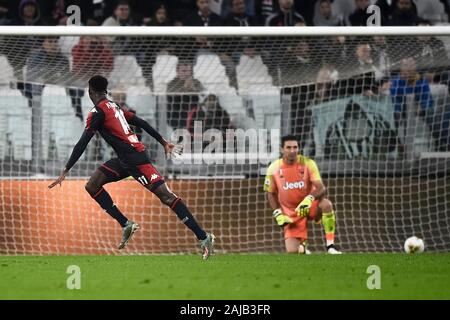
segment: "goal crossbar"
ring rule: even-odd
[[[149,28],[141,27],[107,27],[101,26],[95,27],[73,26],[38,26],[31,28],[24,26],[0,26],[0,35],[9,35],[13,34],[19,36],[31,35],[36,36],[81,36],[85,35],[96,36],[111,36],[115,35],[134,36],[177,36],[181,37],[200,36],[306,36],[361,36],[394,35],[432,35],[439,36],[450,35],[450,26],[416,27],[343,27],[339,28],[333,27],[285,27],[281,28],[265,27],[183,27],[184,28],[168,27]]]

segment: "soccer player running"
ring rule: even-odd
[[[108,80],[100,75],[95,75],[89,81],[89,95],[94,105],[87,118],[85,129],[80,139],[75,146],[67,163],[60,175],[49,187],[50,188],[62,183],[69,171],[77,161],[83,153],[94,134],[97,130],[103,138],[117,153],[118,157],[110,160],[100,166],[92,175],[84,188],[98,204],[112,217],[118,222],[123,229],[122,238],[118,249],[123,249],[131,238],[135,231],[139,229],[139,225],[126,217],[113,202],[110,196],[103,186],[108,183],[122,180],[130,175],[158,197],[162,203],[170,207],[187,227],[193,231],[200,243],[203,259],[206,260],[211,254],[215,236],[206,232],[200,227],[191,213],[182,200],[167,187],[162,176],[151,163],[145,147],[131,130],[129,124],[140,127],[158,141],[164,148],[166,154],[177,153],[175,145],[167,141],[152,127],[148,123],[131,112],[123,110],[119,105],[106,98],[107,92]]]
[[[307,220],[313,220],[317,223],[322,222],[325,231],[327,250],[328,254],[342,254],[334,246],[335,224],[335,216],[332,203],[325,196],[325,188],[315,161],[299,154],[299,147],[294,135],[282,136],[281,146],[282,158],[273,161],[267,170],[264,187],[272,211],[278,225],[284,229],[285,245],[287,253],[309,253],[306,247],[307,235]]]

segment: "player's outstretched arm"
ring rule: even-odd
[[[147,121],[133,114],[129,119],[128,122],[132,125],[138,126],[144,130],[149,134],[163,146],[165,150],[166,155],[169,155],[173,153],[175,154],[179,154],[181,153],[181,149],[179,148],[174,144],[168,141],[162,137],[160,133],[153,128]]]
[[[164,147],[168,142],[162,137],[160,133],[153,128],[147,121],[137,116],[135,115],[137,114],[133,114],[127,119],[129,123],[129,124],[137,126],[143,129],[144,130],[156,140]]]
[[[65,167],[62,171],[59,177],[51,184],[47,187],[52,188],[58,184],[60,185],[65,178],[69,171],[82,155],[94,134],[94,131],[87,129],[85,129],[82,135],[79,140],[75,146],[69,159]]]

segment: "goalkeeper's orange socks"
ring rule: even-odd
[[[128,220],[121,212],[113,202],[112,199],[108,193],[104,188],[101,188],[92,198],[113,218],[118,221],[121,226],[121,227],[125,227],[126,223]]]
[[[336,226],[336,222],[335,215],[334,211],[332,211],[328,213],[322,213],[322,224],[323,224],[326,237],[326,241],[327,247],[328,247],[334,244],[334,239]]]
[[[202,229],[200,227],[191,213],[187,207],[180,198],[176,198],[170,207],[176,214],[181,221],[195,234],[198,240],[203,240],[207,237],[206,232]]]

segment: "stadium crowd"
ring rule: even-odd
[[[429,20],[433,24],[449,23],[450,10],[449,1],[443,0],[225,0],[219,1],[197,0],[116,0],[22,0],[18,1],[0,0],[0,25],[65,25],[67,20],[66,8],[72,5],[78,5],[81,10],[81,21],[83,25],[92,26],[96,25],[115,26],[258,26],[293,26],[297,25],[318,26],[365,26],[369,15],[365,11],[370,4],[375,4],[380,7],[382,16],[381,25],[404,26],[416,25],[419,18]]]
[[[1,40],[0,53],[6,57],[20,79],[25,65],[27,80],[36,83],[54,83],[82,87],[91,74],[100,73],[108,76],[113,69],[115,56],[132,55],[141,67],[146,86],[153,88],[152,68],[159,54],[175,54],[182,52],[177,68],[177,76],[167,86],[169,107],[166,121],[173,127],[190,127],[193,119],[224,113],[208,108],[200,101],[199,93],[205,90],[202,83],[192,77],[192,70],[198,55],[211,54],[217,55],[225,69],[231,85],[239,89],[236,77],[236,67],[242,57],[260,57],[267,67],[274,84],[283,88],[283,93],[291,95],[292,127],[302,143],[308,140],[305,135],[310,134],[308,106],[357,94],[369,96],[391,95],[397,129],[405,116],[405,95],[413,92],[420,107],[418,113],[433,134],[436,150],[448,150],[450,145],[450,111],[447,105],[436,112],[430,86],[436,84],[450,88],[449,65],[445,44],[436,37],[414,37],[408,40],[406,51],[404,41],[394,37],[361,37],[305,38],[275,46],[246,38],[235,44],[235,48],[224,48],[221,42],[199,37],[195,39],[194,44],[180,50],[180,44],[176,39],[166,38],[164,42],[124,37],[101,38],[84,36],[70,50],[71,66],[56,38],[47,37],[39,43],[23,38]],[[68,17],[66,11],[67,7],[74,4],[81,7],[81,24],[87,26],[334,26],[366,26],[368,15],[365,10],[371,3],[381,7],[381,24],[392,26],[428,26],[449,23],[449,1],[429,0],[333,0],[227,0],[210,2],[206,0],[172,0],[158,1],[120,0],[116,1],[38,0],[0,1],[0,25],[66,25]],[[68,89],[77,116],[82,119],[80,104],[85,89]],[[23,84],[22,92],[29,98],[41,91]],[[232,125],[227,116],[222,129]],[[21,54],[17,55],[16,47],[21,47]],[[209,123],[217,123],[217,119],[212,118]],[[211,97],[211,106],[216,99]],[[405,56],[398,55],[407,52]]]

